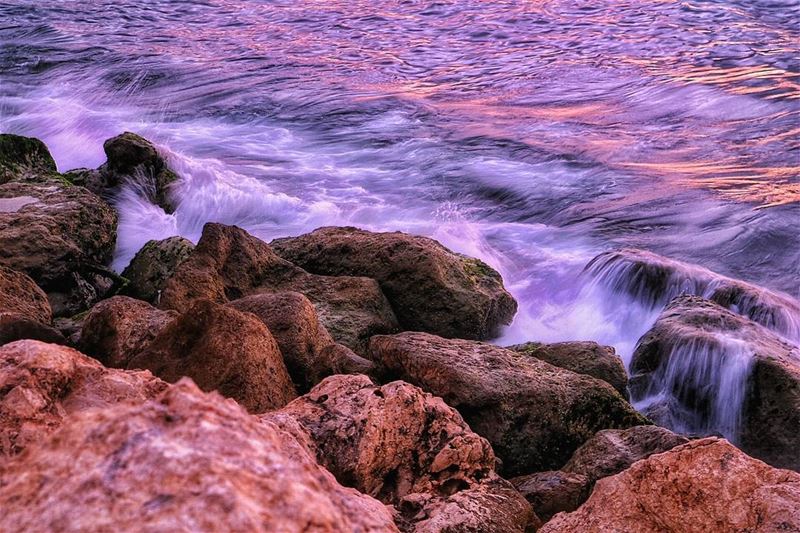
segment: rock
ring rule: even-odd
[[[474,431],[488,439],[503,462],[503,473],[510,476],[559,468],[568,460],[574,451],[601,428],[625,428],[650,423],[630,406],[609,384],[591,377],[575,373],[513,351],[483,343],[464,340],[449,340],[423,333],[402,333],[397,335],[372,337],[370,344],[370,357],[384,367],[389,376],[410,382],[443,399],[459,411]]]
[[[575,452],[570,460],[562,469],[566,473],[579,474],[585,476],[590,484],[594,484],[599,479],[616,474],[628,468],[634,463],[657,453],[662,453],[690,441],[686,438],[662,427],[654,426],[637,426],[624,430],[603,430],[598,432]]]
[[[175,236],[158,241],[152,240],[147,242],[141,250],[137,253],[128,266],[122,273],[122,277],[127,279],[128,283],[124,290],[125,294],[157,305],[167,281],[174,273],[178,265],[189,256],[195,245],[183,237]]]
[[[50,324],[52,320],[52,312],[46,295],[28,275],[0,265],[0,312],[17,313],[42,324]]]
[[[167,384],[148,373],[106,369],[96,361],[70,348],[31,340],[24,340],[0,346],[0,472],[2,472],[2,458],[19,453],[33,443],[40,442],[44,436],[59,427],[65,419],[90,408],[104,407],[122,402],[141,402],[155,396],[166,388]],[[0,513],[0,523],[7,512],[3,503],[4,513]],[[0,526],[0,530],[15,530],[4,527]],[[5,484],[0,481],[0,492]]]
[[[542,521],[546,522],[556,514],[560,512],[570,512],[576,510],[589,496],[591,488],[589,479],[584,475],[560,471],[545,471],[518,477],[510,480],[514,487],[523,495],[533,508],[536,514]]]
[[[510,349],[541,360],[556,366],[581,374],[585,374],[610,383],[623,397],[628,398],[627,384],[628,376],[621,358],[617,355],[613,347],[600,345],[594,342],[564,342],[548,344],[530,342],[510,347]]]
[[[717,303],[789,338],[800,341],[800,302],[791,296],[727,277],[698,266],[670,259],[647,251],[629,248],[600,254],[590,262],[586,269],[598,282],[617,292],[626,292],[644,304],[654,309],[665,305],[674,298],[682,294],[701,296]]]
[[[497,336],[501,326],[510,323],[517,309],[517,303],[505,289],[500,275],[482,261],[454,253],[432,239],[400,233],[374,233],[351,227],[326,227],[298,237],[274,240],[271,244],[278,254],[312,273],[326,275],[366,276],[377,280],[390,302],[403,328],[408,330],[429,332],[446,337],[474,339],[487,339]]]
[[[778,467],[800,470],[800,402],[800,349],[769,330],[712,302],[693,296],[681,296],[672,301],[659,317],[651,330],[640,339],[631,362],[631,393],[634,400],[650,407],[660,424],[700,434],[721,433],[741,447],[747,453]]]
[[[9,134],[0,134],[0,184],[12,181],[34,179],[43,174],[57,173],[56,165],[49,151],[44,143],[38,139]]]
[[[67,341],[61,333],[53,327],[34,320],[26,316],[19,313],[7,312],[0,312],[0,345],[24,339],[38,340],[43,342],[66,345]]]
[[[695,532],[723,531],[730,532],[767,532],[800,530],[800,475],[791,471],[775,469],[746,455],[724,440],[706,437],[638,462],[620,474],[600,480],[588,501],[575,512],[557,515],[541,529],[541,533],[585,531],[623,531],[635,533],[670,531]]]
[[[370,376],[374,376],[377,372],[376,365],[371,361],[364,358],[356,354],[350,349],[340,344],[331,344],[322,349],[319,355],[320,359],[323,363],[319,366],[324,370],[314,379],[320,381],[329,375],[342,374],[364,374]]]
[[[192,378],[200,388],[206,391],[218,390],[222,395],[235,399],[251,412],[257,413],[283,406],[296,396],[277,344],[265,325],[253,315],[208,301],[201,300],[194,303],[188,310],[166,325],[155,337],[148,347],[128,360],[128,368],[147,369],[168,382],[175,382],[185,376]]]
[[[398,325],[388,302],[375,281],[369,278],[317,276],[309,273],[276,255],[268,245],[238,227],[209,223],[204,226],[202,237],[188,259],[181,263],[167,285],[162,295],[161,308],[184,310],[194,300],[200,298],[223,303],[261,292],[295,291],[304,294],[314,305],[322,323],[335,340],[360,353],[364,353],[367,339],[374,334],[398,331]]]
[[[523,531],[532,512],[524,499],[494,472],[495,458],[489,443],[471,431],[459,414],[442,401],[409,384],[397,381],[377,387],[365,376],[338,376],[328,377],[308,394],[295,400],[279,412],[298,421],[309,433],[319,461],[344,485],[353,487],[399,509],[405,523],[403,529],[409,531]],[[263,417],[269,421],[271,413]]]
[[[188,379],[170,387],[156,399],[139,405],[124,405],[78,414],[50,437],[0,468],[0,531],[124,532],[157,531],[340,532],[384,533],[397,531],[389,510],[376,500],[340,486],[329,472],[317,465],[311,453],[292,433],[248,415],[241,407],[214,394],[203,394]]]
[[[84,188],[54,183],[21,183],[13,182],[0,185],[0,264],[27,274],[47,293],[55,316],[67,316],[82,311],[108,292],[118,277],[104,266],[110,259],[116,243],[117,216],[112,207]]]
[[[119,368],[128,368],[132,359],[144,351],[164,328],[177,317],[178,313],[174,311],[166,311],[155,308],[146,302],[123,296],[114,296],[95,305],[85,318],[82,325],[79,346],[81,351],[95,358],[108,367]]]

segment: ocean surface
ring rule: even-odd
[[[182,178],[176,193],[181,204],[172,216],[127,190],[118,199],[121,221],[115,267],[121,270],[145,241],[177,234],[196,240],[207,220],[239,225],[265,239],[302,233],[324,225],[355,225],[374,230],[399,230],[432,236],[455,250],[481,257],[499,269],[521,305],[519,316],[496,343],[588,339],[614,345],[627,360],[639,336],[650,327],[658,312],[587,282],[583,268],[599,252],[626,246],[642,248],[799,297],[800,283],[800,0],[675,1],[649,0],[596,1],[285,1],[211,0],[94,1],[0,0],[0,131],[39,137],[48,144],[61,170],[102,164],[102,141],[129,129],[158,143]]]

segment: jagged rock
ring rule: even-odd
[[[157,305],[161,294],[168,280],[174,273],[178,265],[189,256],[195,245],[185,238],[174,236],[159,241],[153,240],[147,242],[138,252],[127,267],[122,273],[122,277],[129,281],[124,290],[125,294]]]
[[[43,440],[46,435],[60,426],[66,418],[90,408],[102,407],[124,402],[142,402],[153,397],[166,388],[167,384],[146,372],[136,372],[106,369],[96,361],[70,348],[31,340],[24,340],[0,346],[0,466],[3,457],[17,454],[32,444]],[[4,503],[0,516],[8,514]],[[0,492],[5,484],[0,481]],[[10,530],[1,526],[0,530]]]
[[[293,401],[280,411],[280,415],[290,415],[308,431],[319,461],[344,485],[353,487],[399,509],[403,519],[403,529],[409,531],[523,531],[532,513],[525,500],[494,472],[495,458],[489,443],[471,431],[459,414],[440,400],[407,383],[397,381],[378,387],[365,376],[339,376],[328,377],[309,393]],[[263,419],[270,420],[271,414],[266,414]]]
[[[185,376],[192,378],[200,388],[206,391],[217,390],[225,396],[233,398],[251,412],[257,413],[283,406],[296,396],[295,392],[276,342],[264,324],[253,315],[205,300],[198,300],[184,313],[173,320],[160,331],[144,350],[128,358],[128,368],[146,368],[167,382],[175,382]]]
[[[56,165],[49,151],[44,143],[38,139],[9,134],[0,134],[0,184],[12,181],[25,181],[35,179],[43,174],[55,174],[57,170]]]
[[[509,347],[509,349],[537,358],[551,364],[577,373],[584,374],[603,380],[610,384],[624,397],[628,397],[627,385],[628,381],[628,376],[621,358],[617,355],[613,347],[600,345],[594,342],[564,342],[548,344],[530,342]]]
[[[587,271],[598,281],[616,292],[626,292],[644,304],[652,308],[662,307],[674,298],[682,294],[701,296],[713,301],[734,312],[739,313],[764,326],[796,340],[800,340],[800,302],[791,296],[718,274],[702,267],[667,258],[647,251],[628,248],[604,253],[593,259],[587,266]]]
[[[600,480],[588,501],[575,512],[557,515],[541,529],[541,533],[588,531],[607,531],[646,532],[678,531],[696,533],[715,531],[759,533],[800,530],[800,475],[794,472],[776,469],[746,455],[723,439],[707,438],[689,443],[638,462],[620,474]]]
[[[241,407],[214,394],[203,394],[188,379],[170,387],[156,399],[139,405],[122,405],[74,415],[58,432],[0,468],[0,531],[124,532],[165,531],[331,532],[383,533],[397,531],[388,509],[374,499],[339,485],[330,473],[321,468],[300,439],[272,423],[248,415]]]
[[[671,427],[682,427],[703,434],[719,432],[733,439],[746,452],[775,466],[800,470],[800,385],[800,349],[790,344],[771,331],[714,303],[695,296],[681,296],[672,301],[660,316],[651,330],[640,339],[631,362],[631,392],[634,400],[646,403],[655,399],[650,408],[659,423]]]
[[[650,423],[640,415],[606,382],[556,367],[545,362],[513,351],[479,342],[453,339],[449,340],[423,333],[402,333],[397,335],[372,337],[370,344],[370,357],[384,367],[389,376],[410,382],[442,398],[461,413],[474,431],[488,439],[503,462],[503,473],[510,476],[559,468],[568,460],[574,451],[598,430],[608,428],[625,428]]]
[[[50,324],[52,320],[52,312],[46,295],[28,275],[0,265],[0,312],[17,313],[42,324]]]
[[[475,339],[488,339],[497,335],[502,325],[510,323],[517,309],[517,303],[505,289],[500,275],[482,261],[454,253],[432,239],[400,233],[374,233],[351,227],[325,227],[303,236],[275,240],[271,244],[278,254],[312,273],[326,275],[366,276],[377,280],[390,302],[403,328],[407,330],[424,331],[447,337]]]
[[[95,358],[108,367],[121,368],[128,368],[131,360],[143,352],[163,329],[178,316],[178,312],[160,310],[143,301],[123,296],[114,296],[95,305],[85,318],[82,325],[79,346],[81,351]]]
[[[202,237],[188,259],[182,262],[168,282],[162,296],[161,307],[180,310],[186,309],[193,300],[200,298],[222,303],[260,292],[296,291],[304,294],[314,305],[323,324],[335,340],[360,353],[364,353],[367,339],[374,334],[398,331],[398,326],[390,306],[375,280],[359,277],[334,277],[313,275],[276,255],[268,245],[238,227],[209,223],[204,226]]]
[[[589,479],[584,475],[560,471],[545,471],[518,477],[511,480],[512,484],[526,499],[532,506],[537,516],[545,522],[559,512],[570,512],[576,510],[589,497],[591,486]]]

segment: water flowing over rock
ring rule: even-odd
[[[133,355],[128,361],[127,367],[147,369],[166,381],[175,382],[184,376],[192,378],[200,388],[206,391],[216,390],[225,396],[235,399],[251,412],[257,413],[283,406],[296,396],[278,345],[264,324],[254,316],[210,301],[198,300],[186,311],[164,327],[142,352]]]
[[[682,296],[674,299],[661,315],[651,330],[640,339],[631,364],[631,390],[634,401],[659,423],[680,432],[721,433],[732,440],[748,453],[778,467],[800,469],[800,434],[797,430],[800,426],[800,350],[767,329],[714,303],[695,296]]]
[[[204,394],[186,379],[147,403],[94,410],[73,417],[56,433],[0,467],[0,530],[7,531],[129,532],[148,531],[236,531],[300,533],[310,531],[368,533],[397,532],[390,511],[378,501],[339,485],[332,475],[319,466],[300,438],[272,423],[248,415],[240,406],[215,394]]]
[[[394,313],[376,281],[368,278],[343,276],[339,277],[314,275],[281,258],[265,243],[237,227],[209,223],[204,226],[202,236],[190,257],[181,263],[165,288],[161,302],[163,308],[183,310],[195,299],[202,298],[222,303],[260,292],[296,291],[302,293],[313,302],[321,321],[334,339],[359,353],[364,353],[367,339],[375,334],[396,332],[399,328]]]
[[[607,382],[611,385],[624,397],[628,397],[627,385],[629,380],[622,359],[616,354],[613,347],[600,345],[594,342],[566,342],[547,344],[529,342],[507,348],[541,360],[556,366],[578,373],[588,375]]]
[[[168,280],[174,273],[178,265],[189,256],[195,245],[183,237],[174,236],[159,241],[153,240],[147,242],[131,261],[121,274],[128,282],[124,289],[124,293],[131,296],[157,305],[163,290]]]
[[[600,480],[588,501],[575,512],[558,514],[541,529],[541,533],[554,533],[584,531],[622,531],[636,533],[652,533],[664,531],[680,531],[688,533],[704,533],[713,531],[766,533],[800,530],[800,474],[786,470],[776,469],[746,455],[723,439],[707,438],[689,443],[638,462],[620,474]]]
[[[450,340],[423,333],[402,333],[398,335],[373,337],[370,344],[370,357],[383,366],[391,377],[408,381],[442,398],[461,413],[474,431],[488,439],[503,462],[502,473],[511,476],[559,468],[568,460],[574,451],[598,430],[608,428],[625,428],[649,423],[606,382],[557,367],[543,361],[509,350],[479,342],[454,339]]]
[[[0,464],[4,456],[17,454],[32,444],[43,440],[47,434],[58,428],[66,418],[88,409],[109,406],[124,402],[142,402],[155,396],[167,387],[166,383],[152,376],[150,372],[137,372],[106,369],[96,361],[70,348],[29,340],[24,340],[0,346]],[[1,515],[6,515],[8,508],[3,503]],[[0,481],[0,492],[5,484]],[[0,466],[0,478],[4,472]],[[5,527],[0,530],[15,530]]]
[[[288,415],[299,422],[309,433],[319,461],[341,482],[399,509],[401,529],[408,531],[442,531],[523,532],[532,515],[530,508],[522,497],[494,472],[495,458],[489,443],[471,431],[459,414],[441,400],[412,385],[398,381],[377,387],[365,376],[334,376],[326,379],[306,395],[295,400],[279,411],[280,416]],[[275,416],[270,413],[261,418],[268,420]]]
[[[44,174],[53,174],[57,172],[56,165],[46,145],[39,139],[9,134],[0,134],[0,184],[10,181],[27,180],[31,179],[36,180]]]
[[[326,227],[298,237],[274,240],[271,244],[278,254],[312,273],[327,275],[365,276],[376,279],[389,300],[403,328],[407,330],[422,331],[446,337],[484,340],[497,336],[501,326],[510,323],[517,309],[517,303],[505,289],[499,273],[481,261],[454,253],[432,239],[400,233],[374,233],[351,227]]]
[[[635,249],[623,249],[602,254],[594,258],[586,268],[596,283],[602,284],[614,291],[627,293],[642,303],[652,308],[660,307],[682,294],[701,296],[715,302],[732,311],[741,314],[762,325],[790,339],[800,342],[800,302],[786,294],[776,292],[739,280],[732,279],[698,266],[667,258],[647,251]]]

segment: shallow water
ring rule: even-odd
[[[520,314],[498,343],[591,339],[616,346],[625,359],[658,313],[616,293],[584,285],[581,270],[598,252],[621,246],[641,247],[800,297],[800,2],[772,0],[662,2],[658,0],[517,2],[318,1],[266,3],[248,0],[71,2],[40,0],[0,2],[0,130],[39,137],[49,145],[61,170],[103,163],[102,141],[127,129],[151,138],[167,151],[182,177],[176,214],[167,215],[129,190],[118,199],[122,217],[116,267],[121,269],[145,241],[179,233],[196,240],[204,222],[212,220],[241,226],[266,239],[305,232],[322,225],[350,224],[376,230],[403,230],[433,236],[458,251],[482,257],[500,269],[521,304]]]

